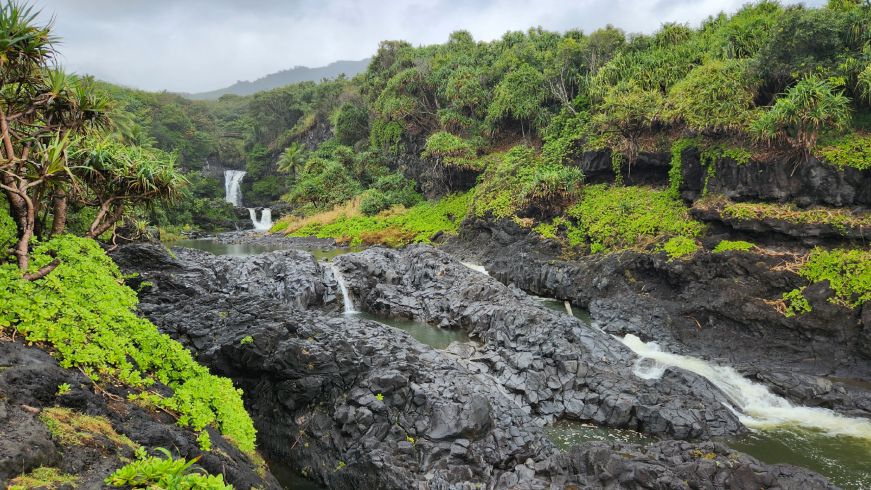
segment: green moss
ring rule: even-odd
[[[124,446],[134,449],[138,446],[127,437],[117,433],[113,428],[109,420],[104,417],[87,415],[64,408],[55,407],[43,410],[40,414],[39,418],[45,425],[55,440],[63,446],[117,447]]]
[[[663,249],[672,259],[682,257],[694,253],[699,249],[699,245],[694,239],[683,236],[677,236],[670,239],[664,244]]]
[[[327,223],[314,223],[303,226],[290,234],[290,236],[313,236],[321,238],[331,238],[354,245],[378,243],[396,247],[412,243],[428,243],[433,235],[439,232],[455,234],[466,214],[471,198],[471,192],[445,197],[438,201],[426,201],[407,209],[399,208],[373,216],[355,216],[339,215],[333,220]]]
[[[117,267],[95,241],[63,234],[34,248],[32,265],[35,269],[49,262],[53,253],[62,262],[50,275],[38,281],[25,281],[14,264],[0,264],[0,330],[14,329],[29,342],[40,343],[51,349],[63,368],[81,368],[94,382],[121,382],[133,390],[131,397],[145,400],[177,415],[179,424],[199,430],[208,425],[215,425],[244,451],[253,451],[255,439],[253,423],[244,408],[240,390],[235,389],[229,379],[215,376],[196,362],[182,345],[158,331],[155,325],[135,314],[136,293],[123,284],[123,279]],[[165,397],[149,391],[147,387],[158,381],[172,388],[173,394]]]
[[[7,490],[25,490],[39,488],[53,490],[65,485],[69,485],[75,487],[78,481],[77,477],[73,475],[64,474],[56,468],[46,467],[40,467],[27,474],[16,477],[10,481]]]
[[[817,147],[816,153],[822,157],[827,163],[842,168],[850,167],[861,170],[866,170],[871,169],[871,134],[853,133],[824,143]]]
[[[756,246],[752,243],[744,241],[737,241],[723,240],[713,249],[713,253],[720,253],[728,251],[746,251],[750,250]]]

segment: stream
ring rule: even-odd
[[[769,391],[767,387],[743,377],[734,368],[713,364],[701,359],[664,352],[653,342],[646,343],[631,334],[619,339],[640,357],[633,372],[640,378],[654,380],[662,376],[666,369],[677,367],[703,376],[720,389],[732,403],[732,408],[751,432],[746,436],[721,439],[729,446],[771,464],[786,463],[811,469],[829,478],[831,482],[845,489],[866,489],[871,487],[871,421],[843,416],[824,408],[797,406]],[[468,334],[461,330],[443,329],[412,320],[396,318],[385,318],[356,310],[339,274],[333,269],[334,274],[342,290],[346,315],[378,322],[406,332],[419,341],[436,349],[445,349],[453,342],[469,342]],[[614,441],[645,445],[657,439],[630,430],[610,429],[575,421],[558,421],[544,429],[549,440],[562,450],[589,441]],[[199,249],[219,255],[244,256],[291,248],[301,248],[311,253],[326,267],[331,267],[330,260],[339,255],[360,250],[349,248],[306,249],[279,243],[223,243],[213,239],[194,239],[172,242],[170,246]],[[590,326],[589,312],[552,298],[535,297],[543,306],[565,314],[571,314]],[[285,470],[275,472],[286,488],[321,488]],[[468,268],[487,275],[485,268],[475,264],[464,263]]]

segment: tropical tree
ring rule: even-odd
[[[521,132],[525,139],[527,135],[527,128],[531,134],[532,129],[542,126],[545,120],[546,114],[542,106],[547,96],[544,86],[544,75],[528,64],[524,63],[514,70],[508,72],[496,87],[494,93],[494,98],[489,107],[488,120],[494,123],[505,118],[512,118],[520,123]]]
[[[776,100],[775,104],[754,121],[750,128],[752,134],[759,140],[768,142],[783,141],[807,158],[816,145],[819,134],[825,130],[839,131],[848,128],[851,120],[850,101],[833,82],[813,75],[803,79]]]
[[[69,144],[89,131],[106,127],[109,122],[109,99],[96,90],[92,80],[67,74],[54,66],[54,39],[50,32],[51,24],[39,25],[37,21],[38,12],[17,2],[8,1],[0,6],[0,113],[0,138],[2,142],[0,153],[0,187],[4,191],[17,226],[18,239],[13,252],[24,277],[31,280],[43,277],[58,265],[57,260],[33,273],[29,273],[29,246],[34,235],[41,199],[53,193],[56,208],[65,208],[63,185],[71,177],[67,162]]]
[[[695,68],[683,79],[673,86],[669,93],[670,119],[685,123],[691,130],[706,133],[714,133],[741,130],[749,123],[755,95],[755,90],[747,75],[746,62],[739,60],[713,60]]]
[[[85,235],[91,238],[96,238],[110,229],[121,219],[127,206],[161,199],[174,200],[187,182],[174,167],[175,156],[157,149],[124,145],[108,138],[100,139],[88,138],[71,151],[72,170],[77,183],[84,184],[78,197],[83,203],[97,208],[98,212]],[[55,214],[55,220],[64,218]]]

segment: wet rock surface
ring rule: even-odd
[[[215,372],[229,376],[245,391],[246,405],[257,423],[259,444],[272,460],[280,460],[332,488],[470,489],[475,488],[691,488],[806,488],[831,488],[823,479],[807,471],[789,466],[765,465],[723,447],[713,451],[709,443],[662,442],[648,448],[619,444],[588,443],[562,454],[544,438],[536,408],[495,380],[485,361],[473,359],[480,351],[455,344],[450,350],[468,355],[469,359],[423,346],[406,334],[376,322],[354,319],[313,307],[335,303],[334,279],[329,271],[310,269],[305,254],[276,253],[260,255],[260,260],[286,263],[256,268],[264,275],[237,275],[206,285],[179,287],[180,283],[213,277],[218,257],[190,253],[156,260],[162,248],[137,244],[115,256],[125,273],[135,271],[154,285],[141,291],[141,311],[191,350]],[[297,274],[285,284],[307,285],[322,280],[323,297],[307,303],[280,300],[266,275],[276,268]],[[418,255],[419,280],[444,269],[442,253],[419,247],[407,253],[409,258]],[[546,371],[537,367],[544,352],[521,352],[508,361],[525,367],[533,377]],[[578,335],[577,348],[610,356],[619,346],[598,346],[594,336]],[[484,290],[521,295],[491,281]],[[345,257],[365,256],[364,264],[386,253],[379,250]],[[580,365],[567,357],[562,363],[577,375]],[[352,260],[337,259],[337,266],[350,273]],[[468,299],[455,307],[473,310],[477,303]],[[463,266],[452,262],[447,273],[459,274]],[[284,298],[304,297],[307,293],[282,293]],[[509,333],[493,331],[492,342]],[[393,278],[401,277],[398,270],[383,272]],[[346,281],[362,281],[363,276],[347,276]]]
[[[813,308],[812,313],[787,319],[778,309],[777,302],[784,292],[807,285],[806,281],[783,265],[797,260],[791,253],[776,254],[749,252],[701,253],[682,260],[670,260],[663,254],[624,253],[586,256],[569,261],[559,259],[553,248],[535,241],[527,232],[506,224],[478,222],[476,228],[466,230],[463,240],[448,247],[455,253],[479,260],[496,279],[537,295],[556,298],[589,309],[594,324],[615,335],[635,334],[646,341],[655,340],[667,350],[714,360],[738,367],[741,371],[782,373],[792,379],[773,384],[773,379],[758,378],[791,400],[804,404],[833,408],[850,415],[867,416],[871,390],[835,381],[828,390],[820,390],[816,380],[833,376],[871,380],[869,329],[860,312],[827,302],[831,294],[825,283],[811,285],[805,293]],[[491,247],[480,247],[479,243],[492,243]],[[501,240],[485,241],[499,235]]]
[[[498,381],[521,406],[528,406],[533,414],[549,421],[559,417],[592,422],[603,425],[680,438],[699,438],[740,433],[744,429],[726,405],[727,400],[703,378],[682,370],[671,370],[660,380],[641,380],[631,373],[637,356],[610,335],[585,325],[579,319],[547,309],[524,293],[509,288],[490,277],[467,268],[445,253],[428,246],[412,246],[400,251],[378,248],[337,258],[335,263],[344,276],[349,289],[367,311],[380,315],[414,318],[444,328],[463,328],[484,344],[468,358],[477,369]]]
[[[103,434],[82,429],[89,442],[81,446],[53,438],[40,416],[45,409],[56,407],[67,408],[80,414],[105,417],[117,433],[127,437],[134,443],[150,448],[162,447],[171,450],[174,455],[190,459],[202,455],[196,464],[210,473],[224,475],[225,481],[239,488],[279,489],[277,481],[267,472],[260,476],[257,466],[214,430],[209,430],[213,450],[205,454],[200,451],[196,433],[178,427],[174,418],[161,412],[151,413],[126,400],[126,393],[108,383],[103,388],[109,394],[95,393],[92,382],[78,371],[61,368],[56,361],[44,351],[16,341],[0,340],[0,487],[4,488],[12,478],[41,466],[50,466],[77,477],[76,489],[104,488],[103,479],[133,457],[133,447],[108,438]],[[58,386],[65,382],[71,387],[67,394],[58,395]]]

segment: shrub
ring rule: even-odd
[[[751,133],[759,140],[769,141],[782,140],[808,157],[815,146],[819,135],[823,131],[838,131],[848,128],[850,121],[850,102],[833,83],[812,74],[802,80],[777,99],[774,105],[768,110],[762,113],[750,126]]]
[[[871,169],[871,134],[853,133],[837,139],[831,140],[818,147],[816,151],[827,163],[841,168],[850,167],[862,170],[866,170]]]
[[[495,156],[495,161],[487,167],[475,191],[474,210],[476,215],[481,216],[488,214],[496,218],[507,218],[519,213],[535,210],[546,214],[560,211],[578,195],[583,178],[583,174],[578,168],[544,162],[531,147],[520,145],[512,148],[504,154]]]
[[[668,237],[680,236],[691,239],[700,235],[704,228],[702,224],[690,218],[688,210],[682,201],[673,197],[668,190],[656,190],[644,187],[611,187],[603,184],[586,186],[581,201],[567,210],[567,215],[575,220],[591,244],[601,251],[612,251],[630,248],[644,248]]]
[[[369,130],[368,123],[368,113],[366,109],[360,106],[352,104],[344,104],[340,108],[336,117],[334,128],[334,133],[338,141],[342,144],[352,146],[357,142],[367,138]]]
[[[871,300],[871,251],[855,249],[838,249],[828,250],[817,248],[812,251],[807,260],[800,268],[798,274],[812,283],[827,281],[834,294],[828,301],[851,308],[859,308],[865,303]],[[810,312],[811,308],[803,293],[805,288],[798,288],[783,294],[783,299],[787,306],[785,314],[789,317]]]
[[[678,258],[696,252],[699,247],[698,243],[694,239],[683,236],[677,236],[670,239],[664,244],[663,249],[669,256],[671,258]]]
[[[208,425],[215,425],[244,451],[254,451],[255,429],[242,403],[241,391],[234,388],[230,380],[212,375],[206,368],[196,363],[182,345],[158,331],[155,326],[135,313],[136,293],[124,285],[118,268],[95,241],[63,234],[33,248],[34,267],[42,266],[56,256],[61,263],[52,274],[37,282],[22,280],[14,264],[0,264],[0,330],[14,329],[28,341],[47,345],[64,368],[80,367],[93,381],[121,382],[130,387],[134,398],[142,398],[178,415],[178,424],[200,430]],[[174,393],[165,396],[146,390],[157,381],[171,387]]]
[[[737,241],[723,240],[713,249],[713,253],[720,253],[728,251],[748,251],[754,248],[756,246],[754,244],[749,242],[743,241]]]
[[[746,63],[739,60],[713,60],[695,68],[684,78],[672,87],[668,99],[670,119],[684,122],[690,129],[700,132],[715,132],[743,130],[750,121],[755,91],[746,74]]]
[[[315,156],[307,162],[294,187],[284,197],[289,203],[308,213],[325,210],[350,199],[361,191],[360,185],[351,175],[347,168],[340,163],[333,160],[326,160]]]
[[[406,179],[399,173],[394,173],[378,178],[371,188],[363,194],[361,204],[361,211],[366,215],[373,215],[390,208],[398,205],[410,208],[420,202],[423,198],[415,189],[415,181]]]
[[[426,141],[425,147],[421,155],[422,157],[436,159],[445,165],[463,168],[470,168],[475,169],[479,168],[479,164],[476,158],[476,151],[472,144],[468,141],[445,131],[439,131],[429,136]]]

